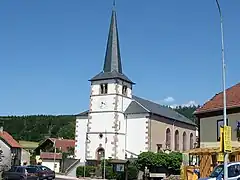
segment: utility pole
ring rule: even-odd
[[[223,24],[223,20],[221,8],[219,3],[218,0],[216,0],[216,3],[219,11],[220,19],[221,37],[221,46],[222,64],[222,76],[223,94],[223,110],[224,126],[227,126],[227,118],[226,105],[227,107],[226,100],[226,66],[225,62],[224,45],[224,41]],[[224,152],[224,180],[227,180],[228,178],[228,171],[227,167],[228,159],[228,153],[226,152]]]

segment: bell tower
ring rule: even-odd
[[[116,14],[115,5],[113,6],[110,25],[105,56],[103,68],[102,72],[101,72],[91,79],[90,80],[91,84],[90,103],[88,118],[86,139],[86,160],[99,160],[104,157],[107,159],[109,158],[116,159],[125,159],[126,137],[126,122],[124,112],[132,100],[132,86],[134,83],[125,75],[123,73],[121,58]]]

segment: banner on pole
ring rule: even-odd
[[[224,142],[224,152],[232,152],[232,145],[231,130],[231,126],[224,126],[224,138],[223,136]]]

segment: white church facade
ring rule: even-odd
[[[133,95],[133,87],[134,83],[122,72],[122,68],[116,16],[115,10],[113,10],[111,19],[103,71],[98,74],[90,80],[91,84],[90,93],[90,101],[89,110],[81,113],[76,116],[76,131],[75,158],[80,159],[81,162],[99,160],[105,156],[105,158],[119,159],[123,160],[131,157],[135,157],[142,152],[147,151],[151,151],[155,152],[166,149],[170,150],[183,151],[193,148],[196,141],[196,126],[192,121],[173,110],[150,101]]]

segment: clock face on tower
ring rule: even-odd
[[[105,109],[107,106],[106,100],[102,99],[100,99],[99,104],[99,108],[101,109]]]

